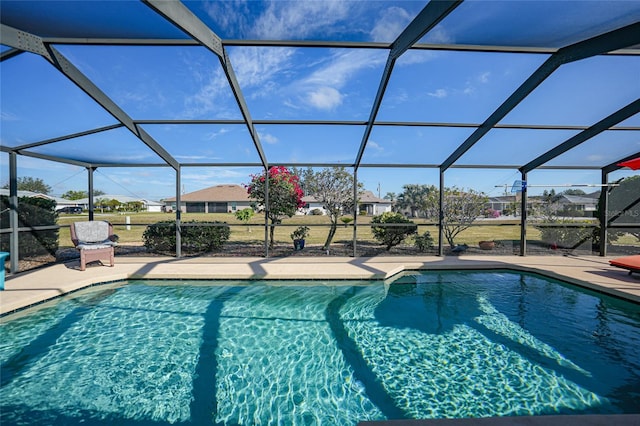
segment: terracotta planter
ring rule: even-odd
[[[485,250],[491,250],[495,248],[495,242],[493,241],[480,241],[479,244],[480,249]]]

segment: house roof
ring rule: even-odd
[[[360,195],[360,203],[368,203],[389,204],[393,204],[390,200],[377,197],[376,197],[372,191],[364,190]]]
[[[570,195],[562,194],[561,197],[571,204],[587,204],[592,205],[597,203],[598,201],[599,200],[588,196],[582,196]]]
[[[111,200],[115,199],[121,203],[140,202],[146,205],[163,205],[163,203],[151,200],[122,195],[116,194],[104,194],[100,195],[94,196],[94,203],[98,200]],[[72,203],[83,204],[87,205],[89,201],[88,197],[71,201]]]
[[[18,190],[16,195],[19,197],[23,197],[42,198],[49,199],[54,201],[58,204],[73,204],[78,202],[75,200],[70,200],[45,194],[30,191]],[[9,189],[5,188],[0,188],[0,195],[5,196],[10,196]]]
[[[181,202],[229,202],[240,201],[245,202],[250,199],[246,189],[240,185],[232,184],[226,184],[209,187],[200,190],[181,195]],[[165,201],[176,201],[175,197],[165,199]]]
[[[366,203],[389,204],[393,204],[392,200],[384,199],[376,197],[372,191],[365,190],[360,193],[359,202],[362,203]],[[315,197],[309,195],[303,197],[301,201],[308,203],[319,202]]]

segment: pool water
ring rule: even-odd
[[[402,274],[391,282],[373,281],[248,281],[137,281],[99,286],[41,307],[2,319],[0,353],[2,364],[0,397],[2,425],[36,424],[93,425],[204,425],[355,425],[362,420],[640,412],[640,305],[584,291],[531,274],[497,271],[493,272],[419,272]]]

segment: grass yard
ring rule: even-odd
[[[114,231],[119,237],[119,243],[126,245],[141,245],[143,241],[142,235],[147,225],[162,221],[170,221],[175,219],[175,213],[151,213],[143,212],[125,215],[96,213],[95,220],[106,220],[114,224]],[[231,241],[240,242],[262,243],[265,237],[264,216],[256,215],[246,224],[238,220],[230,213],[183,213],[181,219],[183,223],[191,221],[216,221],[225,222],[231,226]],[[521,237],[518,221],[505,221],[493,220],[489,223],[480,222],[459,234],[455,242],[459,244],[465,243],[474,247],[480,240],[517,240]],[[298,226],[308,226],[311,234],[306,238],[307,244],[323,244],[328,235],[330,222],[328,216],[314,215],[305,215],[284,219],[282,224],[276,227],[275,238],[277,242],[291,242],[290,234]],[[59,233],[60,247],[72,247],[68,226],[72,221],[87,220],[87,215],[61,215],[57,222],[62,227]],[[358,216],[357,240],[375,242],[370,228],[371,216]],[[340,222],[333,243],[353,241],[353,223],[345,226]],[[429,231],[437,245],[438,231],[437,226],[430,224],[423,219],[414,219],[420,234]],[[528,238],[536,239],[540,236],[534,228],[528,232]],[[130,218],[130,229],[126,230],[126,216]]]
[[[114,226],[114,231],[119,237],[120,245],[143,245],[143,232],[147,225],[162,221],[171,221],[175,219],[175,213],[154,213],[142,212],[127,214],[96,213],[95,220],[109,220]],[[480,240],[495,240],[514,247],[519,246],[520,234],[520,226],[517,219],[505,220],[478,220],[469,228],[460,233],[455,239],[456,244],[466,244],[472,247],[477,247]],[[183,213],[181,219],[183,223],[191,221],[216,221],[225,222],[231,226],[230,242],[245,242],[252,245],[262,245],[265,239],[264,216],[256,215],[246,224],[238,220],[230,213]],[[328,234],[330,222],[328,216],[314,215],[302,215],[284,219],[282,224],[276,227],[275,236],[276,243],[293,244],[289,234],[298,226],[309,226],[310,234],[306,239],[307,245],[320,245],[324,243]],[[72,221],[87,220],[87,214],[81,215],[61,215],[58,220],[60,227],[59,238],[60,248],[72,247],[68,226]],[[371,216],[358,216],[357,240],[363,242],[376,243],[370,228]],[[353,241],[353,223],[345,226],[340,222],[332,244],[344,244]],[[429,230],[436,246],[438,242],[438,227],[422,219],[414,219],[420,235]],[[527,241],[542,244],[540,231],[531,223],[527,228]],[[617,240],[616,245],[638,246],[638,241],[634,236],[627,234]],[[126,216],[130,218],[130,229],[126,228]],[[413,245],[412,239],[407,239],[406,244]],[[445,240],[444,245],[449,246]]]

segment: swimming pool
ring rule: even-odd
[[[638,413],[640,399],[640,306],[586,291],[535,275],[503,271],[488,272],[416,272],[402,274],[390,282],[374,281],[213,281],[136,281],[98,286],[34,310],[2,318],[0,356],[2,362],[0,398],[2,424],[80,424],[159,425],[246,424],[355,425],[358,421],[391,418],[421,418],[600,413]]]

